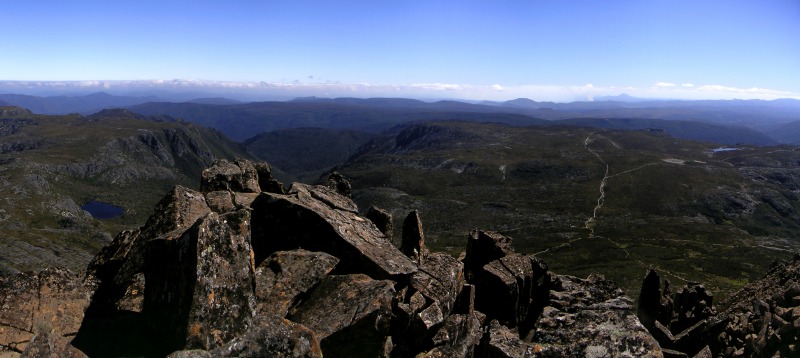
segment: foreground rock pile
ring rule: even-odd
[[[285,357],[425,357],[644,356],[662,357],[662,348],[636,316],[631,300],[612,282],[595,273],[585,279],[554,274],[536,257],[513,252],[511,239],[497,233],[474,230],[466,237],[466,249],[460,258],[427,251],[420,213],[414,211],[403,220],[401,244],[393,245],[392,220],[387,211],[371,207],[363,217],[348,195],[349,185],[340,177],[332,176],[327,186],[295,184],[287,190],[272,177],[268,164],[222,160],[203,172],[200,192],[177,186],[161,200],[143,228],[122,232],[93,259],[84,278],[60,269],[0,278],[0,352],[24,356]],[[773,293],[758,308],[758,315],[739,313],[733,305],[727,320],[718,320],[711,309],[711,297],[696,285],[676,302],[661,293],[659,277],[647,277],[642,319],[671,355],[704,350],[729,353],[769,350],[785,343],[790,331],[796,341],[795,311],[800,312],[800,289]],[[697,348],[711,333],[725,332],[714,337],[734,348],[734,352],[709,343]],[[784,284],[798,287],[799,277],[780,277]]]
[[[800,357],[800,256],[796,256],[791,262],[778,263],[761,279],[748,285],[727,299],[726,309],[718,313],[712,307],[713,296],[702,285],[691,283],[673,295],[668,281],[664,280],[664,290],[660,289],[661,281],[657,273],[651,269],[644,282],[640,296],[638,313],[641,321],[658,341],[666,357],[690,357],[694,356],[715,357]]]
[[[272,178],[268,164],[218,161],[203,173],[200,192],[177,186],[158,203],[152,216],[142,228],[120,233],[89,265],[85,279],[58,269],[3,278],[0,287],[1,310],[0,347],[23,356],[131,356],[216,357],[234,356],[333,357],[438,357],[607,356],[661,356],[659,347],[634,315],[630,300],[612,283],[595,274],[587,279],[552,274],[539,259],[512,251],[510,239],[496,233],[475,230],[468,235],[466,251],[460,260],[443,253],[431,253],[426,249],[420,213],[414,211],[404,220],[401,248],[392,244],[392,217],[384,210],[372,207],[364,218],[347,195],[350,187],[342,178],[333,176],[327,186],[294,185],[288,190]]]

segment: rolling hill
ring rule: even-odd
[[[119,231],[140,226],[166,190],[177,184],[193,187],[197,186],[200,171],[217,158],[251,158],[243,146],[228,139],[221,132],[189,123],[142,117],[127,111],[105,111],[89,116],[73,115],[59,116],[37,115],[18,107],[0,107],[0,190],[4,201],[0,213],[0,272],[36,269],[57,265],[79,270],[86,265],[93,255]],[[93,219],[81,206],[92,199],[122,207],[125,213],[120,217],[104,220]]]

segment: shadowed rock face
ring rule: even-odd
[[[223,215],[211,213],[201,219],[178,239],[155,239],[148,244],[145,263],[145,292],[143,312],[148,323],[174,348],[199,348],[208,350],[219,347],[249,329],[255,316],[254,273],[250,244],[249,211],[243,210]]]
[[[393,226],[392,215],[388,211],[378,208],[372,205],[368,210],[365,216],[375,224],[378,229],[382,232],[387,239],[391,241],[393,238]]]
[[[156,206],[154,211],[143,228],[124,231],[117,235],[110,245],[103,248],[90,263],[87,269],[87,277],[96,277],[100,282],[100,286],[93,299],[93,310],[113,310],[112,306],[130,292],[129,288],[137,283],[137,274],[142,273],[144,269],[145,249],[149,241],[161,237],[165,239],[179,237],[183,231],[192,226],[198,219],[211,212],[203,193],[180,186],[175,186]]]
[[[403,223],[403,228],[401,246],[401,251],[407,256],[416,262],[421,265],[424,261],[424,257],[426,254],[425,242],[421,219],[418,211],[414,209],[406,218]]]
[[[203,193],[178,187],[164,198],[144,227],[122,233],[94,259],[85,282],[61,270],[0,279],[0,348],[35,355],[68,355],[85,353],[91,356],[216,357],[262,356],[287,357],[342,357],[364,356],[395,357],[515,357],[541,353],[552,356],[662,356],[659,346],[634,315],[631,303],[614,284],[595,274],[586,279],[555,275],[537,258],[513,252],[510,238],[497,233],[477,231],[468,234],[465,258],[462,262],[444,253],[426,253],[419,212],[411,217],[417,256],[406,257],[370,219],[360,216],[353,201],[328,187],[296,184],[287,192],[248,192],[271,180],[266,164],[218,162],[206,171]],[[689,338],[675,337],[676,342],[689,342]]]

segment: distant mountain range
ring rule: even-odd
[[[727,145],[739,143],[766,145],[781,143],[800,144],[800,100],[784,99],[770,101],[756,100],[707,100],[697,101],[640,99],[626,95],[604,97],[596,101],[561,103],[535,101],[523,98],[502,102],[483,101],[473,103],[449,100],[432,102],[403,98],[334,98],[302,97],[287,101],[246,102],[220,97],[204,97],[182,102],[170,102],[154,96],[130,97],[96,93],[84,96],[65,96],[43,97],[13,94],[0,94],[0,103],[23,107],[42,114],[93,113],[106,108],[123,107],[144,115],[164,115],[218,129],[235,140],[242,141],[261,133],[277,130],[308,127],[353,130],[372,133],[379,133],[399,124],[417,121],[448,120],[461,120],[475,122],[498,122],[518,126],[547,125],[562,125],[625,129],[659,129],[678,138],[711,141]]]
[[[62,96],[44,97],[16,94],[0,94],[0,101],[4,102],[8,105],[12,105],[26,108],[37,114],[66,114],[73,113],[90,114],[107,108],[116,107],[124,107],[151,101],[159,101],[159,98],[154,96],[138,97],[116,96],[101,92],[83,96]]]

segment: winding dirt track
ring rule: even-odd
[[[584,141],[584,145],[585,149],[592,153],[599,161],[605,165],[605,173],[599,187],[599,191],[600,195],[597,200],[597,203],[590,218],[585,221],[585,226],[590,232],[590,237],[594,237],[594,230],[597,223],[597,213],[602,207],[605,201],[605,188],[609,175],[610,166],[602,158],[599,154],[590,148],[589,145],[594,141],[592,137],[595,133],[590,133]],[[618,145],[612,141],[613,146],[618,147]]]

